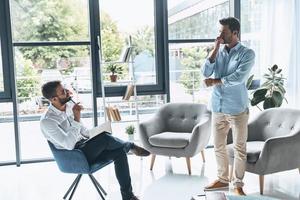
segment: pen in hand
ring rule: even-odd
[[[78,104],[71,98],[70,97],[70,101],[74,103],[74,104]]]

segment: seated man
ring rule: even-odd
[[[58,148],[71,150],[76,148],[82,150],[85,155],[86,155],[88,162],[92,163],[97,159],[103,159],[101,158],[109,159],[114,161],[116,176],[120,185],[121,194],[123,200],[138,200],[138,198],[133,194],[127,157],[126,153],[130,151],[139,156],[147,156],[151,153],[133,143],[123,141],[105,132],[94,137],[89,140],[89,131],[80,122],[82,106],[78,104],[68,103],[71,99],[70,92],[62,86],[61,81],[52,81],[44,84],[42,87],[42,95],[49,100],[51,104],[41,119],[40,124],[42,132],[48,141],[49,141]]]

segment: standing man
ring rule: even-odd
[[[207,79],[203,80],[208,87],[213,86],[212,100],[211,98],[213,115],[212,116],[212,128],[214,139],[214,146],[217,165],[217,171],[218,179],[203,189],[206,190],[212,190],[228,188],[229,182],[228,156],[226,147],[227,143],[227,135],[230,128],[232,129],[234,149],[234,171],[233,178],[234,192],[239,195],[246,195],[243,191],[243,179],[245,171],[246,157],[247,126],[249,114],[248,105],[248,94],[245,81],[246,82],[252,67],[254,64],[255,55],[254,51],[244,46],[239,42],[240,26],[238,19],[230,17],[219,20],[221,25],[220,32],[220,36],[216,38],[214,48],[203,66],[203,74]],[[209,78],[212,74],[214,78]],[[220,44],[226,44],[223,46]]]
[[[69,90],[65,89],[62,85],[60,81],[52,81],[44,84],[42,87],[42,93],[44,97],[48,99],[51,103],[48,109],[42,117],[40,123],[42,132],[48,141],[50,141],[56,148],[69,150],[76,149],[80,149],[85,154],[87,161],[91,164],[99,160],[113,160],[115,167],[115,173],[119,183],[122,197],[123,200],[139,200],[134,194],[133,195],[128,162],[126,153],[130,151],[139,156],[147,156],[151,153],[133,143],[123,141],[105,132],[94,137],[88,140],[89,136],[89,131],[81,124],[81,116],[82,106],[78,104],[74,104],[68,103],[71,99]]]

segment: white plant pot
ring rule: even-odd
[[[134,134],[128,134],[128,140],[130,141],[134,141]]]

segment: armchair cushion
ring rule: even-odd
[[[162,132],[164,133],[157,134],[150,137],[149,138],[149,143],[154,146],[158,147],[173,148],[182,148],[186,147],[189,143],[189,140],[191,136],[191,133],[173,132]]]
[[[247,142],[247,162],[250,163],[256,163],[259,158],[261,152],[265,143],[266,142],[258,141],[250,141],[252,142]],[[229,144],[231,145],[227,145],[228,153],[230,158],[233,159],[234,157],[234,148],[233,144]]]

